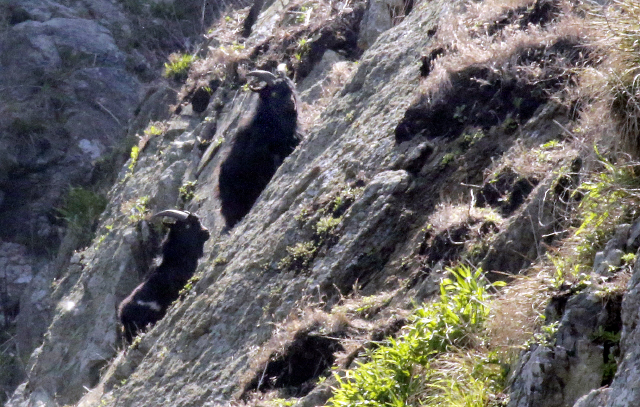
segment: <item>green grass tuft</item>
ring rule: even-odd
[[[442,387],[447,379],[443,378],[430,385],[430,378],[440,376],[444,377],[441,370],[437,369],[438,357],[452,351],[470,346],[481,330],[490,312],[488,303],[490,296],[487,290],[490,285],[483,276],[481,270],[472,271],[469,267],[459,266],[450,270],[452,278],[444,279],[440,285],[440,300],[427,304],[415,310],[409,325],[397,339],[391,338],[373,350],[368,351],[367,356],[368,361],[359,363],[356,368],[346,371],[344,377],[336,375],[338,385],[328,404],[333,407],[352,406],[390,406],[423,405],[435,397],[440,401],[443,397]],[[452,392],[450,398],[455,394],[461,394],[465,392]],[[427,405],[455,405],[444,403]],[[476,405],[474,404],[455,404],[459,405]],[[470,386],[473,382],[464,384]]]

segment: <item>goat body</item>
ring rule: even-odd
[[[125,339],[130,343],[139,331],[163,318],[168,308],[179,296],[180,291],[193,275],[196,269],[198,260],[203,254],[203,245],[209,237],[209,231],[201,225],[197,215],[186,212],[169,210],[161,212],[155,216],[169,216],[177,218],[176,222],[169,226],[170,230],[162,248],[163,256],[161,264],[155,268],[147,280],[134,289],[128,297],[123,300],[118,309],[118,316],[124,328]]]
[[[256,108],[247,124],[239,129],[235,136],[230,152],[220,168],[219,187],[222,214],[228,228],[232,227],[247,214],[286,157],[294,150],[301,140],[297,127],[297,98],[293,82],[284,75],[277,76],[264,71],[255,71],[251,73],[267,83],[261,88],[250,87],[259,94],[259,100]]]

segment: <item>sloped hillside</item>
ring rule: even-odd
[[[166,65],[167,77],[183,84],[168,120],[153,121],[163,89],[143,103],[128,132],[138,140],[114,184],[90,245],[73,253],[63,274],[53,282],[54,316],[41,345],[29,356],[25,381],[14,391],[6,406],[112,406],[317,405],[632,406],[639,403],[636,383],[637,251],[640,245],[637,203],[637,68],[638,8],[632,1],[617,1],[607,6],[563,0],[488,0],[481,2],[431,0],[410,2],[257,2],[250,8],[233,10],[208,28],[194,54],[174,55]],[[239,135],[260,102],[247,74],[256,69],[283,72],[296,83],[298,124],[303,139],[288,157],[272,157],[278,169],[248,213],[235,225],[222,216],[220,173]],[[152,215],[169,207],[195,212],[211,233],[196,273],[163,319],[129,345],[122,340],[116,314],[117,305],[150,273],[165,229]]]

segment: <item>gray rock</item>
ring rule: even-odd
[[[596,253],[594,260],[593,269],[597,274],[604,275],[609,275],[619,267],[622,263],[622,258],[627,250],[627,243],[630,239],[630,235],[631,225],[626,224],[622,224],[617,226],[613,237],[607,242],[603,251]]]
[[[0,297],[0,305],[3,311],[7,312],[14,308],[16,308],[24,291],[33,278],[34,272],[31,258],[28,253],[27,247],[19,244],[8,242],[4,242],[0,239],[0,280],[2,288],[2,293]]]
[[[159,180],[158,193],[155,197],[156,204],[160,208],[170,208],[177,207],[177,203],[179,195],[179,190],[183,183],[182,181],[184,173],[187,167],[186,161],[181,160],[173,163],[162,173]]]
[[[405,15],[407,2],[403,0],[369,0],[366,11],[360,26],[358,41],[358,46],[363,49],[368,49],[373,44],[380,34],[389,29],[402,20]]]
[[[510,389],[510,401],[507,407],[525,407],[534,406],[557,407],[572,406],[578,399],[601,385],[604,371],[604,347],[597,339],[597,333],[610,327],[617,317],[616,306],[610,307],[598,296],[586,291],[570,298],[566,304],[555,338],[555,344],[543,344],[535,345],[525,353],[513,374]]]
[[[94,166],[98,160],[118,146],[141,95],[139,81],[125,69],[126,57],[118,48],[110,31],[96,21],[79,18],[56,17],[44,22],[29,20],[11,27],[0,34],[0,83],[7,91],[0,94],[0,104],[11,107],[0,120],[3,135],[9,142],[6,149],[0,147],[0,188],[5,194],[5,201],[11,202],[0,214],[0,236],[28,244],[37,250],[55,247],[61,240],[58,226],[52,223],[49,217],[52,207],[58,206],[70,185],[86,185],[91,179]],[[15,175],[10,178],[4,177],[9,171]],[[23,86],[6,86],[18,82]],[[40,191],[35,196],[29,191]]]
[[[297,87],[298,92],[300,96],[301,101],[311,104],[312,103],[322,96],[324,87],[330,82],[328,76],[336,64],[349,64],[344,57],[333,51],[326,50],[320,62],[316,64],[309,74]]]
[[[611,389],[607,388],[593,390],[586,395],[580,398],[572,407],[602,407],[606,405],[609,399]]]
[[[109,30],[92,20],[73,18],[55,18],[45,22],[29,21],[13,26],[2,38],[0,45],[2,52],[1,62],[4,67],[19,76],[29,76],[35,68],[43,69],[47,73],[63,67],[76,65],[81,60],[94,65],[103,66],[123,66],[126,56],[117,48]]]
[[[635,253],[640,246],[640,218],[631,226],[628,239],[626,243],[627,248],[628,252]]]
[[[316,387],[310,393],[295,404],[294,407],[313,407],[325,405],[327,401],[332,395],[333,391],[331,386],[324,384],[326,385]],[[332,383],[334,387],[338,383]],[[334,382],[333,380],[329,379],[329,381]]]
[[[608,390],[606,403],[596,405],[610,407],[626,407],[640,405],[640,329],[638,309],[640,309],[640,261],[636,260],[632,276],[622,304],[622,333],[620,341],[620,347],[621,355],[619,361],[616,375]],[[593,404],[585,404],[585,407],[597,406]]]
[[[50,322],[50,316],[53,306],[51,298],[52,288],[52,282],[55,277],[54,268],[52,264],[40,264],[37,272],[30,281],[28,285],[23,292],[20,301],[20,312],[16,319],[16,342],[18,345],[17,349],[21,358],[25,359],[41,344],[42,337]]]
[[[595,257],[593,268],[595,273],[602,275],[609,275],[619,267],[622,263],[622,257],[624,256],[625,252],[619,249],[613,249],[605,252],[598,252]]]

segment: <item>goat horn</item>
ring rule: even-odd
[[[154,217],[158,217],[165,216],[169,217],[174,218],[180,221],[185,221],[188,217],[190,214],[189,212],[171,209],[167,210],[165,210],[158,213],[154,215]]]
[[[274,85],[277,78],[275,75],[270,72],[262,70],[256,70],[250,72],[245,75],[248,76],[252,76],[256,78],[260,81],[261,81],[265,82],[267,86],[272,86]],[[261,88],[253,88],[253,87],[250,89],[254,90],[258,90]]]

